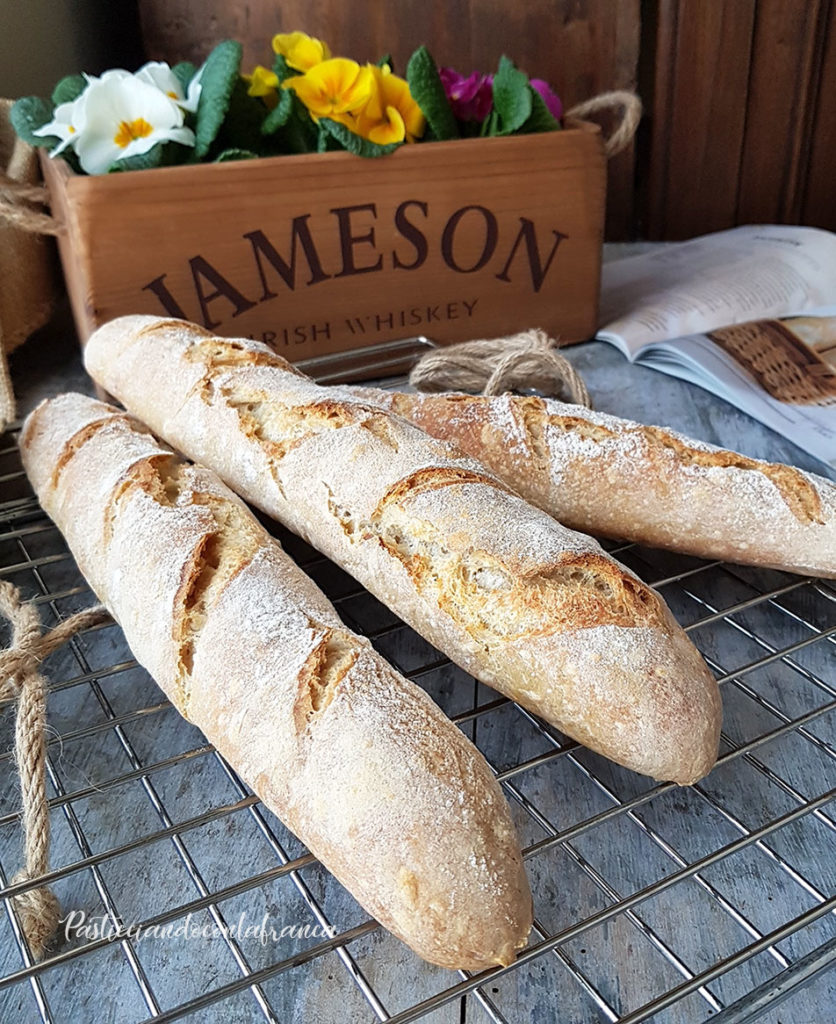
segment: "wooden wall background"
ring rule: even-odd
[[[145,47],[150,58],[200,61],[217,41],[231,36],[244,42],[246,67],[270,61],[269,41],[274,32],[301,29],[326,39],[334,50],[364,61],[390,52],[401,70],[418,42],[426,42],[438,61],[464,70],[493,68],[505,52],[530,74],[551,81],[568,106],[608,89],[637,89],[645,104],[646,116],[634,146],[611,162],[606,233],[610,240],[630,238],[677,239],[752,221],[808,223],[836,231],[836,0],[524,0],[352,0],[294,0],[230,3],[226,0],[139,0]]]

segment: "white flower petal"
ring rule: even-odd
[[[39,137],[54,137],[60,139],[59,143],[50,150],[50,155],[54,157],[59,156],[66,148],[74,143],[77,137],[81,121],[75,116],[76,110],[83,118],[83,107],[78,106],[77,101],[73,101],[57,105],[53,112],[53,120],[33,131],[33,134]]]
[[[119,79],[133,78],[132,73],[124,69],[108,69],[96,80],[104,82]]]
[[[166,62],[148,62],[137,72],[135,77],[140,80],[156,87],[171,99],[182,105],[185,98],[180,81]]]
[[[167,66],[150,68],[146,65],[147,77],[141,77],[117,70],[90,81],[83,94],[71,104],[61,104],[59,123],[56,109],[54,126],[62,125],[60,133],[52,126],[44,126],[43,134],[56,134],[65,144],[72,144],[85,171],[92,174],[104,173],[117,161],[148,152],[155,144],[172,140],[184,145],[194,145],[194,133],[183,125],[185,115],[181,106],[147,78],[166,72]],[[67,134],[73,134],[72,140],[64,140]],[[76,132],[68,131],[71,121]]]
[[[81,167],[87,174],[101,174],[106,173],[111,165],[123,151],[114,144],[111,138],[85,133],[78,138],[75,145],[75,150],[78,156]]]
[[[195,133],[191,129],[184,127],[170,129],[166,134],[169,140],[188,146],[195,146]]]
[[[136,139],[130,142],[125,148],[120,150],[119,155],[117,159],[125,159],[146,153],[159,143],[167,140],[156,133],[153,133],[145,137]]]
[[[54,120],[44,124],[39,128],[32,131],[32,134],[39,137],[55,137],[62,138],[64,134],[68,134],[67,125],[62,123],[58,123]]]
[[[75,139],[74,135],[68,133],[57,146],[55,146],[49,153],[50,157],[58,157],[66,149],[71,146]]]
[[[142,117],[157,128],[181,125],[184,119],[184,113],[178,104],[155,86],[134,78],[130,83],[124,82],[120,83],[120,102],[126,114],[126,119],[131,120],[137,117]]]
[[[180,103],[183,109],[194,114],[197,110],[202,89],[202,77],[205,67],[205,62],[191,80],[188,86],[185,100]]]

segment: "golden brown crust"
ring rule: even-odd
[[[327,600],[282,551],[241,502],[207,470],[181,462],[126,416],[81,395],[65,395],[41,405],[25,423],[21,443],[24,463],[44,507],[63,530],[85,576],[121,625],[138,660],[252,787],[373,915],[426,958],[443,966],[476,970],[513,961],[531,926],[531,898],[508,808],[485,760],[422,691],[393,671],[367,642],[348,632]]]
[[[569,526],[616,538],[708,557],[781,568],[812,575],[836,576],[836,489],[830,482],[787,465],[766,462],[687,439],[667,429],[639,424],[537,397],[398,394],[355,389],[365,401],[378,394],[379,400],[436,437],[456,443],[528,499]]]
[[[432,466],[422,468],[395,482],[380,499],[372,515],[372,521],[380,521],[388,505],[398,504],[408,497],[412,497],[423,492],[438,490],[445,487],[469,483],[505,490],[501,488],[495,478],[464,468],[453,466]],[[379,421],[380,416],[374,418]]]
[[[85,361],[95,378],[177,447],[211,466],[245,498],[293,529],[342,566],[414,628],[465,669],[585,743],[632,768],[660,778],[690,783],[711,769],[718,749],[720,705],[716,682],[658,597],[589,539],[564,528],[517,496],[479,465],[347,388],[325,389],[274,364],[258,365],[239,356],[218,369],[185,324],[138,337],[144,318],[124,318],[99,329],[87,345]],[[218,344],[258,355],[264,346],[239,339]]]
[[[279,367],[289,372],[297,372],[288,362],[276,353],[269,350],[253,352],[238,344],[235,340],[220,338],[194,324],[188,324],[189,334],[199,340],[194,346],[189,357],[192,361],[202,363],[208,368],[207,379],[211,378],[211,373],[223,368],[246,366],[272,366]],[[182,329],[183,321],[156,321],[140,329],[139,335],[163,335],[171,329]]]
[[[681,465],[694,465],[706,468],[715,467],[730,468],[759,473],[772,482],[781,495],[791,513],[802,523],[823,523],[821,500],[817,490],[801,471],[786,465],[768,463],[725,450],[703,450],[688,444],[670,432],[657,427],[639,427],[646,438],[673,450]]]

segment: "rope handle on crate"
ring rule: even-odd
[[[73,615],[42,635],[39,613],[34,603],[23,601],[18,590],[7,581],[0,581],[0,612],[12,625],[11,646],[0,652],[0,700],[17,700],[15,731],[15,758],[20,776],[25,866],[13,876],[12,885],[35,881],[48,871],[50,827],[49,809],[46,791],[46,681],[39,671],[40,662],[79,632],[108,621],[109,615],[100,605]],[[21,929],[34,959],[40,961],[60,921],[60,903],[47,884],[26,889],[13,897],[13,903],[18,913]]]
[[[16,228],[34,234],[55,236],[61,233],[61,225],[52,215],[33,209],[32,204],[46,205],[50,200],[46,186],[19,182],[0,172],[0,221],[4,221]],[[6,351],[0,338],[0,430],[4,430],[9,422],[15,419],[15,401]]]
[[[625,90],[615,90],[597,95],[572,107],[564,116],[582,119],[605,110],[620,109],[622,118],[611,134],[604,142],[605,155],[609,159],[621,152],[630,144],[637,130],[642,114],[642,104],[640,99],[635,93]]]
[[[16,227],[28,232],[46,235],[58,235],[61,231],[59,223],[52,215],[34,210],[30,204],[46,205],[49,201],[48,189],[44,186],[18,182],[0,173],[0,217]]]
[[[444,347],[427,353],[414,366],[409,377],[410,384],[420,391],[432,392],[451,391],[475,391],[487,396],[499,395],[512,390],[534,389],[551,396],[566,395],[571,402],[589,408],[592,404],[589,393],[581,376],[568,360],[557,352],[559,342],[540,329],[532,329],[507,337],[471,341]]]

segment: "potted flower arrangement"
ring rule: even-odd
[[[294,360],[423,333],[440,343],[538,325],[573,341],[593,334],[596,322],[605,181],[605,153],[598,127],[567,117],[548,83],[530,79],[505,56],[492,76],[438,67],[424,46],[416,50],[401,78],[388,58],[367,66],[331,53],[326,43],[298,32],[273,38],[274,63],[241,74],[241,46],[232,40],[218,44],[201,67],[151,62],[135,73],[113,69],[96,78],[77,74],[59,81],[49,101],[30,96],[16,102],[11,118],[19,136],[40,147],[75,317],[82,338],[109,317],[128,312],[165,312],[201,322],[220,333],[258,336]]]

